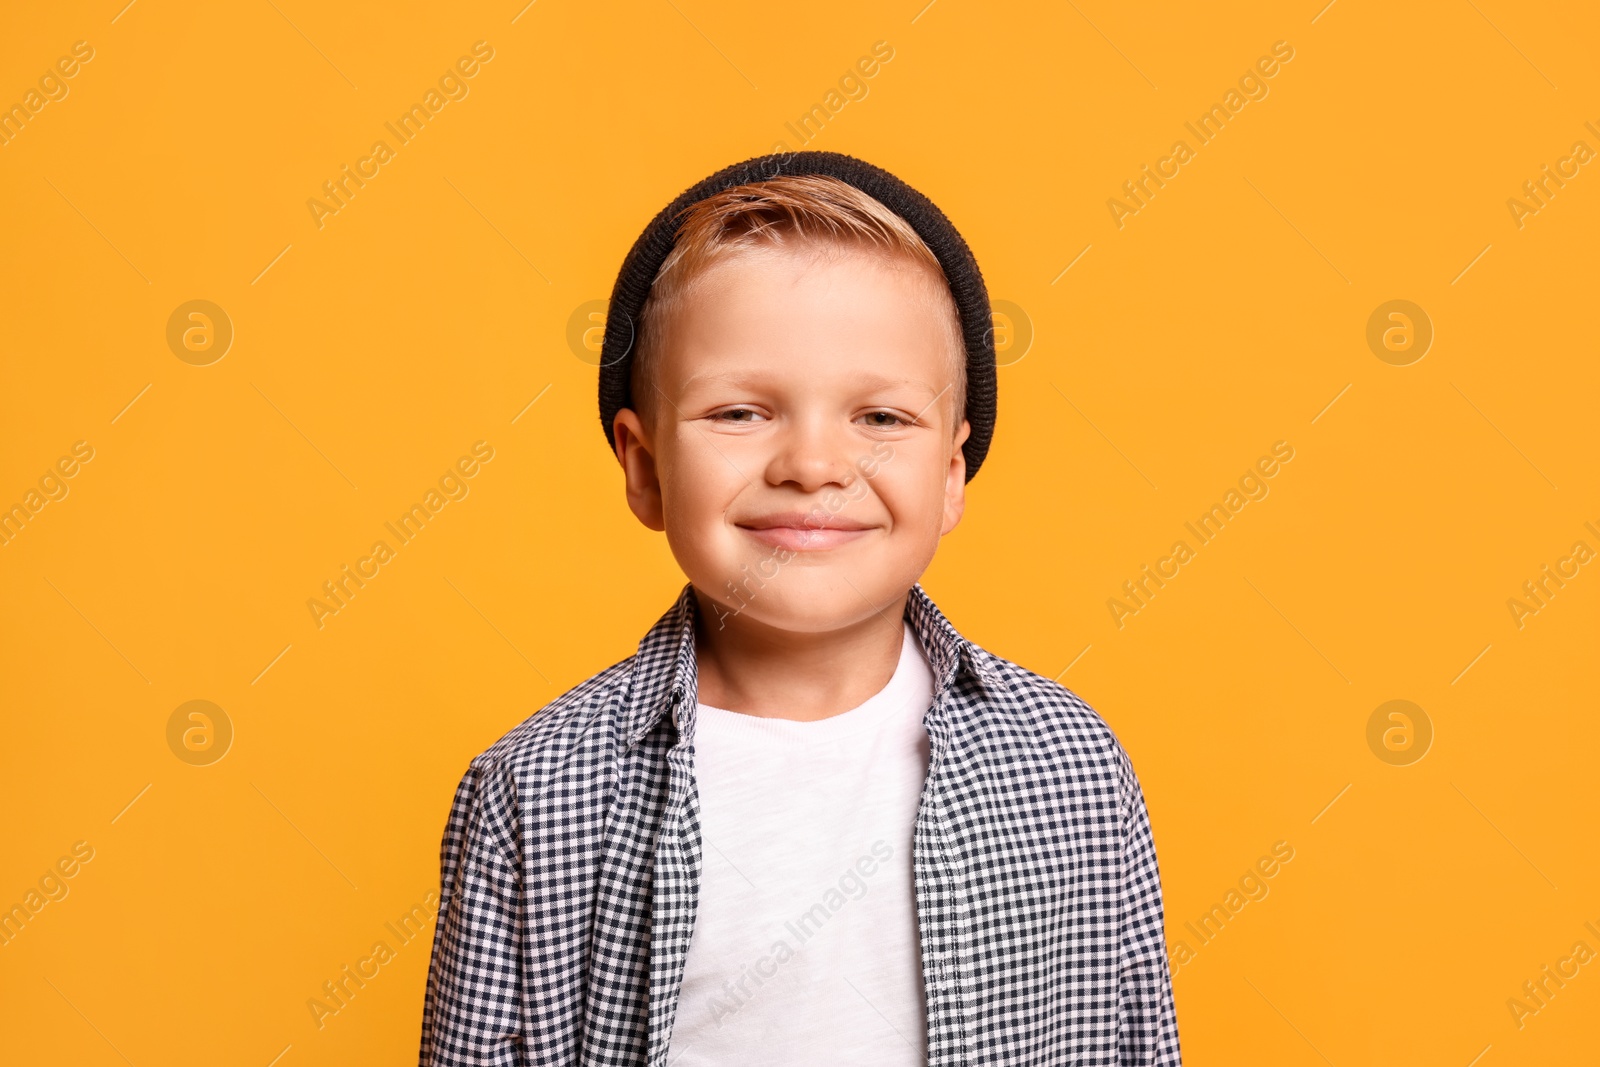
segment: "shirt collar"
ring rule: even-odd
[[[639,643],[625,700],[626,745],[632,749],[659,721],[664,714],[671,713],[676,724],[678,708],[697,699],[698,678],[694,628],[699,609],[691,583],[686,583],[673,605],[657,621]],[[929,661],[935,681],[935,698],[951,687],[962,669],[993,683],[996,677],[975,646],[961,635],[918,582],[909,591],[904,618],[909,622]]]

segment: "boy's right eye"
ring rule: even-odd
[[[739,416],[755,416],[759,413],[747,408],[736,408],[725,410],[712,415],[713,420],[735,422],[750,422],[754,419]]]

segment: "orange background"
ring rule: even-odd
[[[0,551],[4,685],[0,907],[19,903],[81,841],[93,855],[0,951],[7,1062],[311,1065],[414,1060],[428,948],[386,931],[436,888],[439,839],[453,786],[471,757],[566,688],[627,655],[683,583],[663,540],[632,519],[596,416],[594,355],[567,342],[573,312],[605,297],[632,238],[671,196],[722,165],[769,150],[879,40],[894,54],[810,141],[884,165],[930,195],[967,235],[996,299],[1014,304],[994,448],[924,585],[969,638],[1076,690],[1106,717],[1130,750],[1151,805],[1173,940],[1194,949],[1174,979],[1188,1063],[1544,1065],[1593,1055],[1600,963],[1588,962],[1520,1026],[1506,1003],[1600,928],[1594,700],[1600,568],[1589,562],[1520,626],[1506,603],[1581,541],[1600,550],[1593,261],[1600,230],[1600,175],[1591,161],[1521,226],[1506,202],[1600,127],[1600,19],[1583,4],[1234,4],[1225,11],[1110,5],[636,3],[180,4],[112,1],[11,10],[0,35],[0,104],[23,98],[80,39],[94,54],[0,151],[4,341],[0,505],[19,503],[79,440],[94,452]],[[479,440],[494,457],[341,611],[316,625],[306,605]],[[1107,605],[1280,440],[1295,450],[1254,500],[1120,628]],[[307,205],[481,39],[494,58],[320,228]],[[1367,345],[1368,317],[1395,298],[1417,304],[1435,332],[1423,358],[1397,367]],[[220,306],[235,334],[222,359],[196,366],[168,347],[168,318],[191,299]],[[221,760],[192,766],[167,739],[174,710],[195,699],[219,706],[234,735]],[[1203,146],[1186,129],[1281,40],[1294,56]],[[1187,931],[1281,840],[1294,854],[1206,945]],[[1434,737],[1417,753],[1368,747],[1368,719],[1391,699],[1419,706]],[[1194,156],[1120,228],[1106,203],[1181,138]],[[383,939],[396,951],[360,992],[319,1027],[306,1003]]]

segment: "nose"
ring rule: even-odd
[[[854,439],[848,428],[817,412],[786,418],[773,438],[774,450],[767,464],[766,477],[773,486],[791,484],[806,493],[817,492],[830,486],[847,487],[855,480]]]

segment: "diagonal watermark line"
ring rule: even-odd
[[[899,1029],[882,1012],[869,998],[846,977],[841,976],[846,983],[897,1035],[908,1048],[915,1048],[912,1044]]]
[[[286,645],[274,658],[250,683],[253,687],[292,647],[292,643]]]
[[[550,280],[505,234],[501,229],[497,226],[452,182],[444,176],[446,182],[485,222],[495,232],[542,278],[549,284],[553,284]]]
[[[719,47],[671,0],[665,0],[669,5],[720,55],[752,88],[759,90],[755,84],[727,55],[723,50]]]
[[[930,0],[911,20],[911,24],[915,24],[938,0]]]
[[[1449,283],[1453,285],[1461,279],[1492,247],[1492,243],[1486,245],[1470,263]]]
[[[848,577],[841,572],[840,577],[844,578],[845,581],[874,612],[888,624],[895,625],[894,621],[884,613],[882,609],[876,605],[850,581]]]
[[[1449,782],[1463,798],[1522,858],[1554,889],[1559,890],[1555,883],[1540,869],[1533,862],[1523,850],[1514,843],[1487,815],[1478,805],[1474,802],[1453,782]]]
[[[1049,283],[1053,286],[1092,248],[1092,244],[1086,244],[1077,256]]]
[[[1059,679],[1074,667],[1092,647],[1092,643],[1086,645],[1070,663],[1051,680],[1059,682]]]
[[[52,982],[47,977],[41,976],[58,994],[122,1059],[133,1067],[133,1063],[86,1015]]]
[[[288,244],[278,254],[250,283],[253,286],[292,248],[292,244]]]
[[[538,0],[530,0],[511,20],[511,24],[515,24]]]
[[[953,387],[948,385],[942,389],[921,409],[913,416],[913,422],[920,422],[923,414],[928,410],[947,392]]]
[[[1155,484],[1128,456],[1122,449],[1118,446],[1073,402],[1051,381],[1051,385],[1062,397],[1116,452],[1154,489],[1160,490]]]
[[[1349,684],[1353,684],[1349,678],[1324,654],[1310,640],[1301,630],[1245,576],[1246,583],[1282,618],[1333,669]]]
[[[1155,84],[1128,56],[1123,50],[1119,47],[1094,23],[1070,0],[1067,0],[1069,4],[1117,53],[1154,89],[1160,90]]]
[[[1513,442],[1469,397],[1452,381],[1451,385],[1480,415],[1534,470],[1554,489],[1559,490],[1555,483],[1538,468],[1522,449]]]
[[[1484,13],[1472,0],[1467,0],[1468,3],[1506,42],[1511,47],[1554,89],[1560,90],[1551,79],[1502,31]]]
[[[1311,424],[1314,424],[1353,386],[1353,383],[1349,383],[1311,420]]]
[[[149,284],[153,284],[149,278],[143,274],[121,250],[111,242],[104,232],[89,219],[57,186],[47,178],[43,178],[58,194],[105,242],[111,248],[122,258],[127,265]]]
[[[252,781],[250,783],[269,805],[273,807],[280,815],[346,882],[351,885],[353,890],[360,891],[355,884],[328,856],[296,823]]]
[[[329,457],[286,415],[280,407],[252,382],[252,386],[317,453],[354,489],[360,490]]]
[[[293,1046],[290,1044],[285,1046],[285,1048],[267,1064],[267,1067],[274,1067],[287,1053]]]
[[[706,837],[702,831],[702,843],[708,846],[714,851],[753,889],[758,889],[754,882],[717,846]]]
[[[145,393],[152,387],[153,383],[147,383],[147,385],[114,416],[110,423],[114,425]]]
[[[106,635],[52,582],[41,574],[44,579],[79,616],[123,659],[147,684],[151,684],[150,679],[139,670],[118,647],[114,645]]]
[[[117,20],[131,8],[138,0],[130,0],[111,20],[111,24],[115,24]]]
[[[1353,785],[1353,783],[1349,783],[1326,805],[1309,821],[1313,825],[1340,799],[1344,796]]]
[[[531,400],[511,420],[511,424],[515,424],[552,386],[553,382],[548,384]]]
[[[1483,1050],[1471,1061],[1465,1067],[1474,1067],[1492,1047],[1492,1043],[1485,1046]]]
[[[537,673],[549,684],[549,680],[538,668],[506,635],[498,626],[469,599],[455,584],[446,577],[444,579],[457,593],[502,639]]]
[[[153,782],[148,784],[111,819],[109,823],[114,824],[140,799],[153,787]]]
[[[1310,21],[1312,25],[1338,1],[1336,0],[1329,0],[1329,3],[1322,8]]]
[[[324,51],[318,46],[271,0],[266,0],[284,19],[340,76],[354,89],[358,91],[360,90],[341,69],[337,67]]]
[[[1274,1004],[1245,976],[1244,979],[1272,1009],[1294,1030],[1319,1057],[1333,1067],[1332,1061],[1316,1047],[1302,1031]]]
[[[1331,267],[1348,284],[1353,284],[1349,278],[1309,239],[1303,231],[1297,226],[1252,182],[1245,176],[1244,179],[1273,210]]]
[[[1456,684],[1492,647],[1492,643],[1486,645],[1474,659],[1452,680],[1451,685]]]

